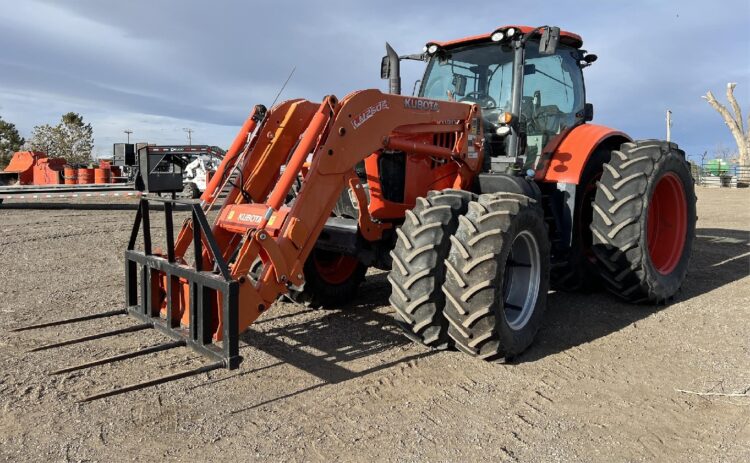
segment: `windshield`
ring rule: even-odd
[[[513,65],[513,51],[508,44],[487,43],[470,45],[449,50],[430,58],[420,90],[419,96],[433,99],[475,103],[481,107],[486,154],[493,156],[505,156],[508,132],[498,133],[500,112],[511,112]],[[555,55],[539,55],[538,42],[531,41],[525,51],[523,90],[520,96],[519,131],[525,135],[524,151],[529,165],[533,164],[548,142],[561,132],[582,122],[585,97],[579,50],[563,45],[558,46]]]
[[[481,45],[474,45],[449,50],[446,54],[440,57],[434,57],[429,61],[420,90],[420,96],[435,99],[475,102],[485,109],[496,109],[510,110],[513,54],[509,46],[501,46],[496,43],[488,43]],[[465,89],[461,92],[461,83],[464,78],[466,82]]]

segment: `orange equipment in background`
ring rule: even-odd
[[[108,166],[103,168],[101,167],[94,170],[94,183],[99,184],[107,184],[111,182],[111,170]]]
[[[67,165],[65,158],[49,158],[46,153],[31,151],[15,152],[7,168],[0,173],[0,186],[15,186],[32,185],[36,186],[49,185],[106,184],[121,182],[122,170],[118,167],[112,166],[110,161],[100,160],[98,168],[88,167],[78,167]]]
[[[94,168],[78,168],[78,184],[89,184],[94,183]]]
[[[64,158],[48,158],[46,154],[42,152],[29,151],[15,152],[9,164],[4,171],[0,173],[0,185],[38,185],[61,184],[61,173],[66,162]]]
[[[73,185],[77,184],[78,177],[77,174],[77,169],[73,167],[69,166],[65,166],[63,173],[64,184],[69,185]]]

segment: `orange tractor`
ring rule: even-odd
[[[319,306],[334,306],[352,298],[368,267],[390,270],[391,303],[407,337],[435,348],[454,348],[491,361],[517,356],[531,344],[542,321],[548,289],[578,289],[597,281],[624,300],[655,303],[671,299],[685,278],[696,221],[694,183],[683,152],[673,143],[654,140],[635,141],[622,132],[591,123],[594,108],[585,99],[583,72],[597,57],[582,50],[582,38],[554,27],[505,26],[486,34],[445,42],[428,42],[422,54],[398,56],[388,44],[380,75],[389,81],[390,93],[368,90],[353,92],[341,100],[329,95],[320,104],[297,98],[267,109],[256,105],[199,201],[143,197],[125,256],[126,308],[83,318],[128,314],[141,321],[126,331],[154,328],[173,339],[170,343],[62,370],[69,371],[185,345],[216,361],[199,369],[116,390],[120,392],[216,368],[236,368],[241,361],[237,338],[282,295]],[[427,66],[417,96],[401,96],[399,68],[402,59],[423,60]],[[163,202],[166,216],[166,246],[158,250],[151,241],[150,203]],[[193,212],[175,238],[173,231],[173,204],[186,203]],[[212,226],[206,217],[210,211],[217,216]],[[135,249],[140,232],[145,248]],[[95,337],[122,333],[122,328]]]

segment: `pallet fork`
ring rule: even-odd
[[[139,325],[39,347],[35,351],[153,328],[169,338],[171,342],[59,370],[55,375],[185,346],[214,361],[206,366],[86,397],[85,402],[221,368],[234,369],[240,365],[239,336],[282,295],[304,286],[303,264],[313,249],[342,191],[349,187],[363,205],[367,203],[353,166],[378,150],[401,150],[457,162],[461,167],[453,187],[466,189],[482,165],[479,108],[473,104],[436,101],[366,90],[351,94],[341,101],[330,95],[319,105],[305,100],[289,100],[269,110],[257,105],[227,153],[221,166],[198,202],[147,196],[141,198],[125,256],[126,309],[21,328],[17,331],[127,314],[139,320]],[[167,250],[154,248],[151,237],[151,206],[155,201],[164,205]],[[358,221],[361,234],[376,240],[391,224],[374,221],[366,207],[360,207]],[[192,213],[175,239],[173,213],[176,205],[187,206]],[[421,141],[425,135],[455,134],[453,146],[445,147]],[[291,205],[286,202],[293,184],[301,179],[302,186]],[[134,249],[141,229],[143,251]],[[218,214],[212,227],[207,220],[208,213]],[[260,272],[252,279],[249,272],[260,263]],[[187,263],[187,252],[192,245],[192,266]]]

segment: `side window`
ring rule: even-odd
[[[584,88],[582,74],[576,56],[576,50],[561,45],[554,55],[540,56],[535,45],[527,47],[521,114],[527,136],[527,167],[532,167],[548,142],[556,135],[579,122],[585,102]]]
[[[432,60],[430,64],[431,68],[428,72],[429,80],[424,89],[424,97],[441,100],[447,100],[448,96],[448,92],[455,92],[454,79],[454,74],[467,76],[466,94],[476,89],[476,74],[467,69],[470,65],[466,63],[462,63],[457,61],[441,63],[437,60]]]
[[[528,125],[527,132],[531,134],[556,134],[573,125],[577,122],[576,114],[582,111],[584,104],[584,91],[581,71],[574,56],[575,51],[567,47],[560,47],[556,55],[544,56],[539,55],[532,45],[527,51],[527,73],[524,78],[524,84],[522,114],[526,116]]]

